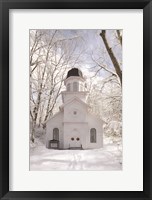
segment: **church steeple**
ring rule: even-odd
[[[69,92],[78,92],[85,91],[85,80],[81,71],[82,70],[80,70],[77,68],[72,68],[72,69],[68,71],[67,76],[65,80],[66,91]]]
[[[86,90],[85,84],[85,80],[81,71],[77,68],[72,68],[72,69],[68,71],[67,76],[64,82],[64,83],[66,87],[66,91],[63,91],[62,93],[62,97],[63,103],[71,98],[73,98],[75,96],[79,98],[83,101],[86,102],[87,93],[89,93]]]

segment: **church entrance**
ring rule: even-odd
[[[80,149],[81,145],[81,142],[79,137],[72,137],[70,143],[70,148],[76,148],[74,147],[78,148],[79,147]]]
[[[71,147],[69,148],[81,148],[82,146],[79,132],[77,131],[73,131],[71,134],[70,142],[69,146]]]

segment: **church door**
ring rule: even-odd
[[[81,147],[81,140],[80,135],[78,131],[74,131],[71,133],[70,144],[70,148],[76,148],[74,147],[78,148],[76,147]]]

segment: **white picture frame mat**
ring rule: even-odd
[[[9,138],[10,146],[10,156],[9,158],[10,164],[9,173],[10,171],[9,187],[10,191],[143,191],[143,11],[141,10],[16,10],[9,11],[10,27],[10,68],[10,130]],[[29,171],[29,29],[123,29],[123,171]]]

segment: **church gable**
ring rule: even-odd
[[[86,121],[87,111],[87,105],[83,102],[80,100],[76,98],[73,99],[73,100],[68,103],[64,105],[64,117],[65,121],[70,121],[79,122]]]
[[[68,106],[70,106],[70,104],[80,104],[84,107],[88,107],[88,106],[85,102],[78,98],[78,97],[75,96],[69,100],[60,107],[62,108]]]

